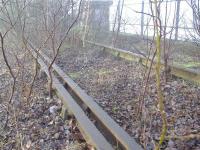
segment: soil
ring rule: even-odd
[[[57,97],[49,98],[47,87],[47,80],[43,73],[38,74],[36,78],[31,96],[27,100],[27,93],[29,90],[30,84],[33,78],[34,69],[33,61],[30,57],[26,56],[25,65],[22,66],[25,68],[19,67],[19,72],[17,79],[14,96],[11,103],[9,111],[8,123],[5,129],[3,129],[6,121],[7,112],[8,100],[10,93],[10,88],[12,84],[12,79],[7,71],[1,72],[0,79],[0,150],[11,150],[19,149],[26,150],[31,149],[35,150],[37,149],[46,150],[63,149],[76,150],[87,149],[87,146],[76,124],[72,123],[73,118],[65,121],[61,118],[60,113],[62,105],[62,101]],[[6,70],[5,65],[2,65],[1,70]]]

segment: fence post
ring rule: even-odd
[[[141,36],[143,36],[144,32],[143,34],[144,30],[144,0],[142,0],[141,14]]]
[[[180,17],[179,19],[180,13],[180,4],[181,0],[177,0],[177,6],[176,17],[175,30],[175,40],[179,39],[178,38],[178,31],[179,21]]]

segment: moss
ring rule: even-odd
[[[130,61],[138,61],[139,58],[135,57],[132,55],[125,53],[120,53],[119,57],[123,58]]]
[[[64,52],[67,48],[68,49],[72,47],[68,44],[67,43],[67,42],[61,47],[60,52]]]
[[[112,112],[115,113],[119,110],[118,109],[117,107],[112,107]]]
[[[105,48],[106,51],[115,56],[118,57],[122,58],[129,61],[135,61],[137,62],[141,59],[139,57],[132,55],[128,54],[128,53],[117,51],[114,49],[109,48]]]
[[[102,68],[98,70],[97,73],[99,75],[106,75],[110,73],[112,73],[112,71],[105,68]]]
[[[81,75],[81,73],[79,72],[72,72],[67,74],[73,79],[76,79],[80,77]]]
[[[200,67],[200,62],[187,62],[189,63],[181,64],[182,67],[187,68]]]
[[[194,72],[190,72],[186,70],[180,69],[173,67],[171,69],[171,73],[174,75],[182,78],[193,82],[194,83],[198,84],[199,86],[200,82],[200,75]]]
[[[115,56],[119,56],[119,53],[116,51],[112,49],[104,49],[106,50],[110,53]]]

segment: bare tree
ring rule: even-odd
[[[199,44],[200,40],[199,41],[200,33],[200,1],[198,0],[189,0],[187,1],[192,10],[193,14],[193,24],[195,35],[194,33],[190,33],[190,35],[197,44]]]
[[[165,111],[164,101],[164,97],[161,88],[161,46],[162,26],[160,12],[161,12],[160,8],[161,2],[159,2],[156,0],[154,0],[153,8],[151,8],[152,12],[152,14],[154,21],[156,40],[156,55],[157,59],[156,68],[156,82],[158,97],[159,110],[160,110],[162,121],[162,129],[159,142],[157,146],[156,145],[156,150],[159,150],[160,148],[160,147],[165,139],[165,138],[167,131],[167,119]]]
[[[116,12],[115,17],[114,24],[113,25],[113,29],[112,29],[114,34],[113,37],[112,41],[112,45],[115,46],[116,40],[117,42],[118,35],[120,31],[122,18],[123,11],[124,5],[124,0],[120,1],[122,0],[119,0],[118,3]],[[117,28],[115,32],[115,27],[117,23]]]
[[[62,18],[58,15],[64,7],[62,1],[59,1],[57,2],[58,8],[53,11],[55,12],[51,12],[52,14],[52,20],[53,28],[47,31],[49,34],[50,39],[51,37],[51,42],[53,54],[53,57],[51,63],[49,65],[48,69],[50,78],[49,85],[49,94],[51,98],[53,95],[53,91],[52,86],[53,82],[52,77],[53,79],[52,72],[52,67],[54,63],[55,62],[60,50],[62,47],[65,41],[68,36],[69,33],[77,21],[80,15],[81,9],[82,0],[80,0],[78,4],[78,10],[77,14],[73,19],[71,23],[68,27],[67,30],[64,31],[64,33],[60,33],[58,28],[60,25],[64,25],[62,23],[62,21],[67,18],[64,17]],[[74,8],[75,6],[73,0],[71,4]],[[58,34],[62,34],[62,36],[58,36]],[[54,37],[61,37],[60,39],[56,38]],[[71,15],[73,15],[73,10]]]
[[[85,7],[86,7],[85,10],[86,8],[85,12],[85,16],[86,18],[84,27],[84,31],[82,39],[83,43],[83,47],[85,47],[85,43],[86,35],[89,29],[89,23],[88,25],[90,11],[90,3],[88,0],[87,3]]]
[[[10,109],[11,105],[15,90],[16,83],[17,77],[17,73],[14,72],[11,64],[8,59],[6,54],[8,49],[6,48],[5,43],[9,41],[8,40],[7,38],[9,37],[8,34],[14,34],[13,31],[17,29],[18,23],[22,16],[23,16],[22,13],[23,12],[27,5],[23,5],[21,11],[17,11],[19,12],[16,14],[14,12],[13,5],[12,1],[8,1],[2,1],[2,5],[1,10],[0,12],[2,17],[1,18],[1,25],[3,25],[2,29],[0,32],[1,49],[3,56],[4,61],[8,69],[13,81],[11,88],[10,96],[8,100],[8,107],[7,111],[6,122],[4,128],[7,126],[9,114],[10,113]],[[18,59],[16,55],[15,54],[15,58]],[[18,1],[16,0],[16,4]]]

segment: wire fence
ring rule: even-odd
[[[110,28],[112,31],[114,23],[114,22],[118,22],[120,19],[120,32],[122,32],[136,34],[140,33],[141,35],[145,35],[148,33],[145,33],[145,28],[150,28],[149,35],[153,35],[153,30],[151,30],[153,23],[152,17],[150,16],[151,12],[149,0],[145,0],[143,1],[138,2],[136,1],[132,2],[128,1],[124,1],[124,5],[116,3],[118,2],[113,2],[113,3],[110,7]],[[168,1],[163,1],[160,6],[162,25],[164,28],[165,26],[168,33],[171,29],[173,32],[173,38],[183,40],[192,38],[190,36],[190,34],[196,35],[195,34],[193,26],[193,13],[191,8],[187,0],[166,0]],[[117,9],[122,12],[121,13],[121,18],[115,21],[115,18]],[[116,28],[118,28],[117,25]]]

